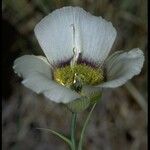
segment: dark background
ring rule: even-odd
[[[70,5],[75,6],[80,6],[94,15],[101,16],[108,20],[110,20],[117,30],[117,38],[112,49],[112,52],[119,50],[129,50],[138,46],[144,52],[145,56],[144,66],[140,75],[135,77],[122,87],[110,90],[105,90],[102,100],[97,106],[86,131],[85,145],[84,150],[147,150],[147,1],[143,0],[93,0],[12,0],[3,0],[2,3],[2,60],[2,97],[2,150],[64,150],[68,148],[65,144],[54,136],[47,132],[36,130],[36,127],[51,128],[64,133],[69,133],[70,114],[68,110],[62,106],[49,101],[41,95],[37,95],[33,92],[23,86],[20,82],[21,80],[14,73],[12,68],[14,60],[18,57],[25,54],[43,54],[34,35],[33,31],[34,27],[39,20],[47,14],[57,8]],[[86,112],[80,114],[78,118],[78,129],[82,128],[83,120],[87,114],[87,110]],[[79,137],[80,130],[78,130],[77,134]]]

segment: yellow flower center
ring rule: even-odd
[[[70,87],[77,91],[80,91],[82,87],[82,85],[97,85],[103,82],[104,78],[103,74],[103,70],[99,68],[94,68],[85,64],[76,64],[72,69],[71,66],[67,65],[69,66],[60,67],[55,69],[53,74],[54,76],[54,80],[63,85],[67,87]]]

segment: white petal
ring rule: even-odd
[[[118,52],[116,52],[112,55],[106,60],[106,71],[107,79],[108,81],[98,86],[103,87],[114,88],[122,85],[134,76],[140,73],[141,70],[143,66],[144,60],[143,52],[140,49],[136,48],[128,52],[124,52],[124,53],[120,51]]]
[[[25,55],[20,57],[15,60],[13,68],[14,70],[18,75],[23,77],[24,78],[25,78],[32,73],[37,72],[42,73],[51,79],[51,69],[50,65],[45,57],[41,56],[27,55]]]
[[[81,47],[83,52],[82,56],[84,57],[82,58],[88,58],[89,60],[93,60],[97,62],[103,62],[108,55],[116,37],[116,30],[112,25],[112,23],[107,21],[101,17],[97,17],[92,15],[91,14],[86,12],[82,9],[79,9],[76,14],[78,16],[77,20],[80,32]]]
[[[55,63],[59,60],[70,59],[73,55],[73,47],[77,48],[75,49],[78,53],[83,52],[83,57],[90,58],[88,59],[93,59],[96,61],[103,61],[107,56],[111,48],[116,36],[116,30],[115,30],[110,22],[108,22],[100,17],[96,17],[88,13],[81,8],[77,7],[65,7],[56,10],[44,18],[36,25],[35,30],[35,34],[41,46],[50,62],[54,61]]]
[[[73,30],[71,25],[73,24],[73,20],[72,7],[68,7],[66,10],[66,8],[58,9],[54,11],[50,14],[42,19],[36,26],[34,30],[39,43],[50,62],[54,61],[55,62],[60,61],[66,59],[70,59],[73,55],[73,41],[72,43]]]
[[[80,95],[70,89],[63,86],[62,86],[54,81],[51,80],[47,77],[40,73],[32,73],[34,74],[30,74],[27,78],[28,79],[23,80],[22,82],[25,86],[34,91],[37,93],[43,93],[46,97],[55,102],[60,103],[67,103],[76,99],[80,97]]]

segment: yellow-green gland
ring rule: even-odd
[[[54,80],[63,85],[64,86],[71,88],[82,95],[82,98],[74,101],[67,104],[68,108],[72,110],[74,112],[78,112],[82,111],[88,107],[91,104],[100,99],[101,93],[94,93],[91,95],[87,97],[82,91],[82,86],[85,85],[97,85],[103,82],[104,79],[103,70],[99,68],[95,68],[87,65],[85,64],[77,64],[72,67],[70,65],[62,67],[56,68],[53,73]]]
[[[54,71],[54,80],[63,85],[69,87],[73,85],[76,79],[74,78],[80,78],[82,83],[85,85],[95,85],[99,84],[103,81],[104,77],[103,78],[103,73],[102,69],[96,68],[90,67],[92,66],[88,66],[85,64],[79,64],[75,65],[72,69],[70,66],[66,66],[61,68],[56,68]]]

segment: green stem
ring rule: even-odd
[[[82,130],[79,143],[78,148],[78,150],[82,150],[83,140],[84,135],[85,131],[86,128],[89,121],[91,115],[96,105],[96,102],[92,107],[92,108],[89,113],[87,117],[83,127]]]
[[[76,113],[72,113],[71,127],[71,138],[72,146],[72,150],[76,150],[76,145],[75,136],[76,122],[77,114]]]

